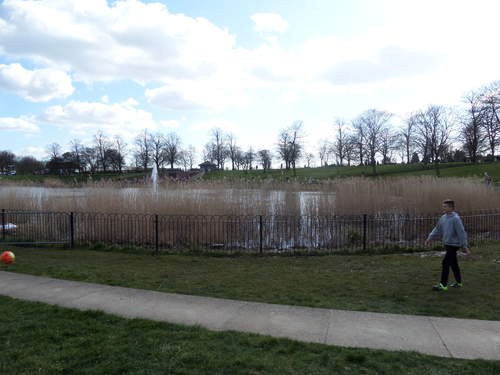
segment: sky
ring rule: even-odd
[[[195,145],[199,158],[212,129],[217,127],[233,134],[243,149],[274,149],[280,131],[296,121],[303,121],[307,152],[316,153],[320,140],[335,138],[334,122],[338,117],[348,121],[371,108],[392,112],[394,127],[410,112],[422,109],[431,104],[457,106],[467,92],[500,79],[500,52],[497,26],[500,4],[498,0],[224,0],[2,0],[0,4],[0,149],[44,159],[48,143],[58,142],[66,151],[74,138],[91,145],[94,133],[101,131],[110,138],[119,135],[131,146],[136,135],[145,129],[152,133],[178,133],[184,146]]]

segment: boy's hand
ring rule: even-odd
[[[428,239],[426,239],[424,243],[426,245],[424,246],[429,246],[430,244],[430,240]]]
[[[471,255],[470,249],[469,248],[465,248],[463,249],[465,253],[467,256]]]

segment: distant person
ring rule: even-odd
[[[488,172],[484,172],[484,181],[486,185],[491,185],[492,181],[491,175],[490,177],[487,173]]]
[[[436,237],[441,236],[446,253],[442,263],[441,282],[433,286],[433,290],[438,291],[444,291],[448,290],[448,285],[449,270],[451,267],[456,281],[449,286],[459,288],[463,286],[460,270],[457,259],[457,251],[462,247],[466,254],[470,256],[470,251],[468,247],[467,239],[467,235],[460,217],[455,211],[455,204],[453,200],[448,199],[443,201],[442,206],[443,214],[434,228],[425,241],[425,245],[428,246],[430,241]]]

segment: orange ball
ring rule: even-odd
[[[15,255],[13,252],[9,251],[4,251],[0,256],[0,260],[5,264],[9,264],[13,263],[15,259]]]

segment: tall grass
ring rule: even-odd
[[[50,183],[34,187],[0,186],[0,208],[11,209],[115,213],[155,213],[165,215],[302,215],[318,216],[340,214],[408,213],[413,214],[438,212],[443,198],[455,199],[459,211],[470,211],[479,209],[500,208],[500,193],[476,179],[422,177],[414,177],[383,179],[354,178],[333,180],[312,184],[293,182],[286,183],[269,181],[198,181],[183,184],[162,182],[156,194],[145,179],[142,183],[112,182],[101,181],[83,185],[78,188],[64,188]]]
[[[336,185],[335,213],[340,214],[381,213],[393,213],[414,214],[439,212],[443,200],[449,198],[454,200],[458,211],[467,212],[484,209],[500,208],[500,195],[499,191],[477,179],[469,178],[439,178],[426,176],[386,179],[375,179],[357,178],[345,179]]]

